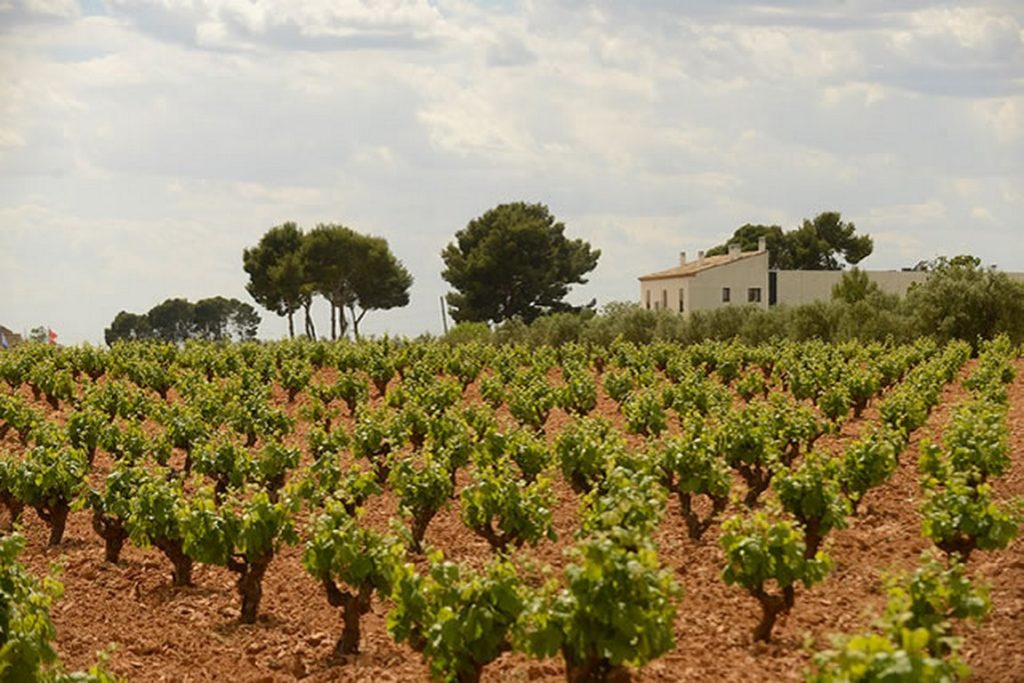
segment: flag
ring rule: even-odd
[[[9,346],[7,339],[4,333],[0,331],[0,348],[6,349],[10,347]]]
[[[48,340],[50,345],[55,345],[58,337],[57,333],[51,329],[48,329]]]

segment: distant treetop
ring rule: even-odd
[[[496,206],[468,223],[466,227],[456,232],[455,239],[441,252],[445,267],[441,276],[455,289],[445,297],[455,322],[499,322],[516,317],[528,322],[545,313],[576,310],[564,300],[571,285],[587,283],[584,275],[596,267],[600,253],[583,240],[565,238],[565,224],[556,220],[545,204],[516,202]]]
[[[822,212],[812,220],[805,219],[800,227],[784,232],[780,226],[746,224],[737,229],[729,243],[739,243],[744,251],[755,250],[760,238],[765,238],[769,255],[769,268],[781,270],[841,270],[845,265],[839,261],[838,254],[849,265],[857,264],[873,252],[873,241],[869,235],[856,235],[855,225],[851,222],[843,222],[839,212]],[[708,255],[727,254],[728,242],[708,250]]]
[[[199,300],[194,304],[183,298],[171,298],[153,307],[146,314],[135,314],[123,310],[116,315],[109,328],[104,331],[105,342],[109,345],[118,340],[137,340],[152,339],[178,343],[190,339],[221,340],[246,340],[255,338],[261,320],[252,305],[236,300],[218,296]]]
[[[287,316],[290,337],[294,337],[293,315],[301,307],[305,312],[305,336],[316,339],[316,332],[310,312],[313,296],[319,293],[331,306],[331,339],[344,334],[350,322],[355,338],[359,336],[359,324],[369,310],[383,310],[407,305],[413,277],[393,254],[384,238],[362,234],[342,225],[322,223],[306,234],[293,221],[268,229],[257,245],[243,251],[243,268],[250,278],[246,288],[258,303],[279,315]]]

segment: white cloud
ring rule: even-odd
[[[971,209],[971,217],[977,220],[990,223],[995,220],[991,211],[986,207],[982,207],[978,206]]]
[[[899,267],[911,267],[918,261],[931,259],[936,255],[934,244],[926,244],[919,237],[901,232],[881,230],[872,233],[875,253],[886,252],[895,253],[904,259],[909,259]],[[887,265],[896,265],[891,262]]]
[[[1024,97],[1017,98],[983,101],[977,103],[976,108],[979,117],[983,123],[992,133],[999,142],[1006,143],[1014,143],[1024,139]]]
[[[823,105],[828,108],[858,104],[863,107],[869,107],[883,100],[886,95],[885,87],[875,83],[851,82],[838,86],[827,87],[823,89],[821,99]]]
[[[1021,21],[1012,4],[994,0],[956,9],[922,0],[896,6],[872,0],[843,4],[808,0],[796,3],[535,0],[492,5],[460,0],[317,0],[163,0],[138,3],[110,0],[108,16],[58,17],[1,9],[0,152],[0,257],[19,277],[18,325],[63,320],[62,339],[96,339],[117,309],[144,310],[168,296],[245,295],[239,254],[269,227],[287,220],[340,223],[385,236],[416,277],[410,308],[368,317],[367,330],[414,334],[438,327],[439,251],[468,220],[503,200],[544,201],[575,235],[605,251],[591,283],[574,298],[632,299],[637,274],[667,266],[679,250],[695,251],[720,242],[746,221],[792,227],[822,210],[837,209],[877,240],[871,267],[904,266],[948,246],[1024,270],[1019,224],[1024,182]],[[263,329],[278,335],[285,328],[272,318]],[[56,266],[60,277],[39,278]]]
[[[21,147],[25,145],[24,137],[17,131],[0,127],[0,147]]]
[[[21,3],[14,2],[15,8],[19,3],[28,13],[47,15],[64,18],[71,18],[76,17],[80,14],[79,3],[75,0],[22,0]],[[2,11],[2,6],[0,6],[0,11]]]
[[[294,186],[270,187],[259,183],[245,182],[234,183],[235,190],[244,200],[274,203],[284,205],[289,205],[294,207],[315,206],[323,203],[323,192],[317,187],[298,187]]]
[[[932,225],[943,220],[947,217],[947,209],[944,203],[938,200],[930,200],[922,203],[886,206],[879,207],[871,210],[868,215],[869,219],[874,223],[883,224],[913,226]]]

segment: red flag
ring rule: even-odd
[[[50,345],[55,345],[58,337],[57,333],[51,329],[48,328],[48,339]]]

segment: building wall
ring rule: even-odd
[[[682,312],[686,315],[696,310],[709,310],[726,306],[757,305],[763,309],[769,308],[768,269],[768,252],[758,254],[722,264],[688,276],[641,281],[641,306],[655,310],[666,309],[673,312]],[[793,306],[831,299],[832,288],[841,281],[844,271],[819,271],[785,270],[776,272],[776,304]],[[922,271],[868,271],[862,271],[885,292],[904,297],[912,284],[925,282],[929,274]],[[748,303],[748,289],[761,288],[761,302]],[[1024,283],[1024,272],[1007,272],[1011,279]],[[730,290],[730,302],[723,302],[723,290],[727,286]],[[680,297],[684,305],[680,309]]]
[[[693,275],[689,288],[691,306],[688,311],[713,309],[728,306],[739,306],[754,305],[764,309],[768,309],[768,252],[763,252],[753,256],[749,256]],[[760,290],[760,301],[750,302],[747,295],[750,289]],[[729,288],[730,296],[728,302],[723,301],[723,288]]]
[[[640,306],[658,311],[664,308],[672,312],[687,315],[695,310],[705,310],[734,305],[754,305],[768,309],[768,253],[764,252],[753,256],[747,254],[743,258],[716,266],[689,276],[641,281]],[[760,302],[748,302],[748,289],[760,289]],[[723,290],[727,286],[730,290],[730,302],[722,302]],[[680,309],[680,297],[684,306]]]
[[[831,300],[832,288],[841,281],[844,271],[777,271],[777,305],[799,305],[819,301]],[[871,281],[877,283],[883,292],[905,296],[912,284],[924,282],[929,274],[921,271],[863,271]]]
[[[672,312],[688,312],[690,305],[690,296],[688,292],[691,277],[678,277],[641,282],[641,306],[653,310],[660,310],[664,308]],[[680,298],[683,298],[684,308],[680,309]]]

